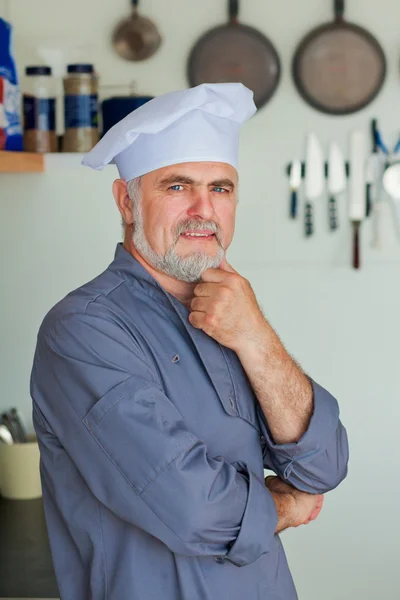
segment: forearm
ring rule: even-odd
[[[271,433],[276,444],[294,443],[298,441],[307,430],[313,411],[313,398],[311,382],[286,351],[276,334],[266,321],[264,330],[257,341],[243,345],[237,352],[242,365],[245,370],[268,424]]]

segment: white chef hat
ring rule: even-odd
[[[220,84],[204,84],[186,90],[169,93],[155,98],[135,110],[109,130],[90,152],[84,156],[82,164],[100,170],[110,163],[116,164],[121,178],[127,181],[156,169],[179,163],[208,161],[228,163],[237,168],[239,133],[240,126],[257,111],[253,99],[253,92],[240,83],[222,83]]]

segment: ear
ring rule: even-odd
[[[118,179],[114,181],[112,188],[113,195],[118,208],[124,221],[127,225],[131,225],[133,222],[133,216],[131,204],[131,201],[128,194],[127,185],[125,181],[121,179]]]

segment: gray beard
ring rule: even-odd
[[[176,229],[174,242],[164,255],[156,253],[149,244],[144,231],[143,220],[140,202],[135,198],[132,202],[134,218],[134,229],[132,238],[135,247],[145,260],[151,264],[158,270],[178,280],[186,282],[193,283],[200,281],[203,274],[208,268],[218,268],[225,254],[222,244],[219,229],[213,221],[204,221],[200,222],[192,219],[178,224]],[[187,230],[194,231],[203,229],[210,230],[214,232],[219,245],[219,250],[215,256],[208,255],[204,252],[197,252],[191,253],[185,257],[179,256],[176,251],[176,245],[179,240],[180,235]]]

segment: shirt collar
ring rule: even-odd
[[[118,243],[114,255],[114,261],[107,267],[112,271],[117,272],[130,282],[135,288],[151,297],[156,301],[161,303],[171,309],[171,301],[174,300],[173,306],[176,310],[177,305],[181,304],[177,299],[167,292],[149,272],[123,247],[122,243]]]

